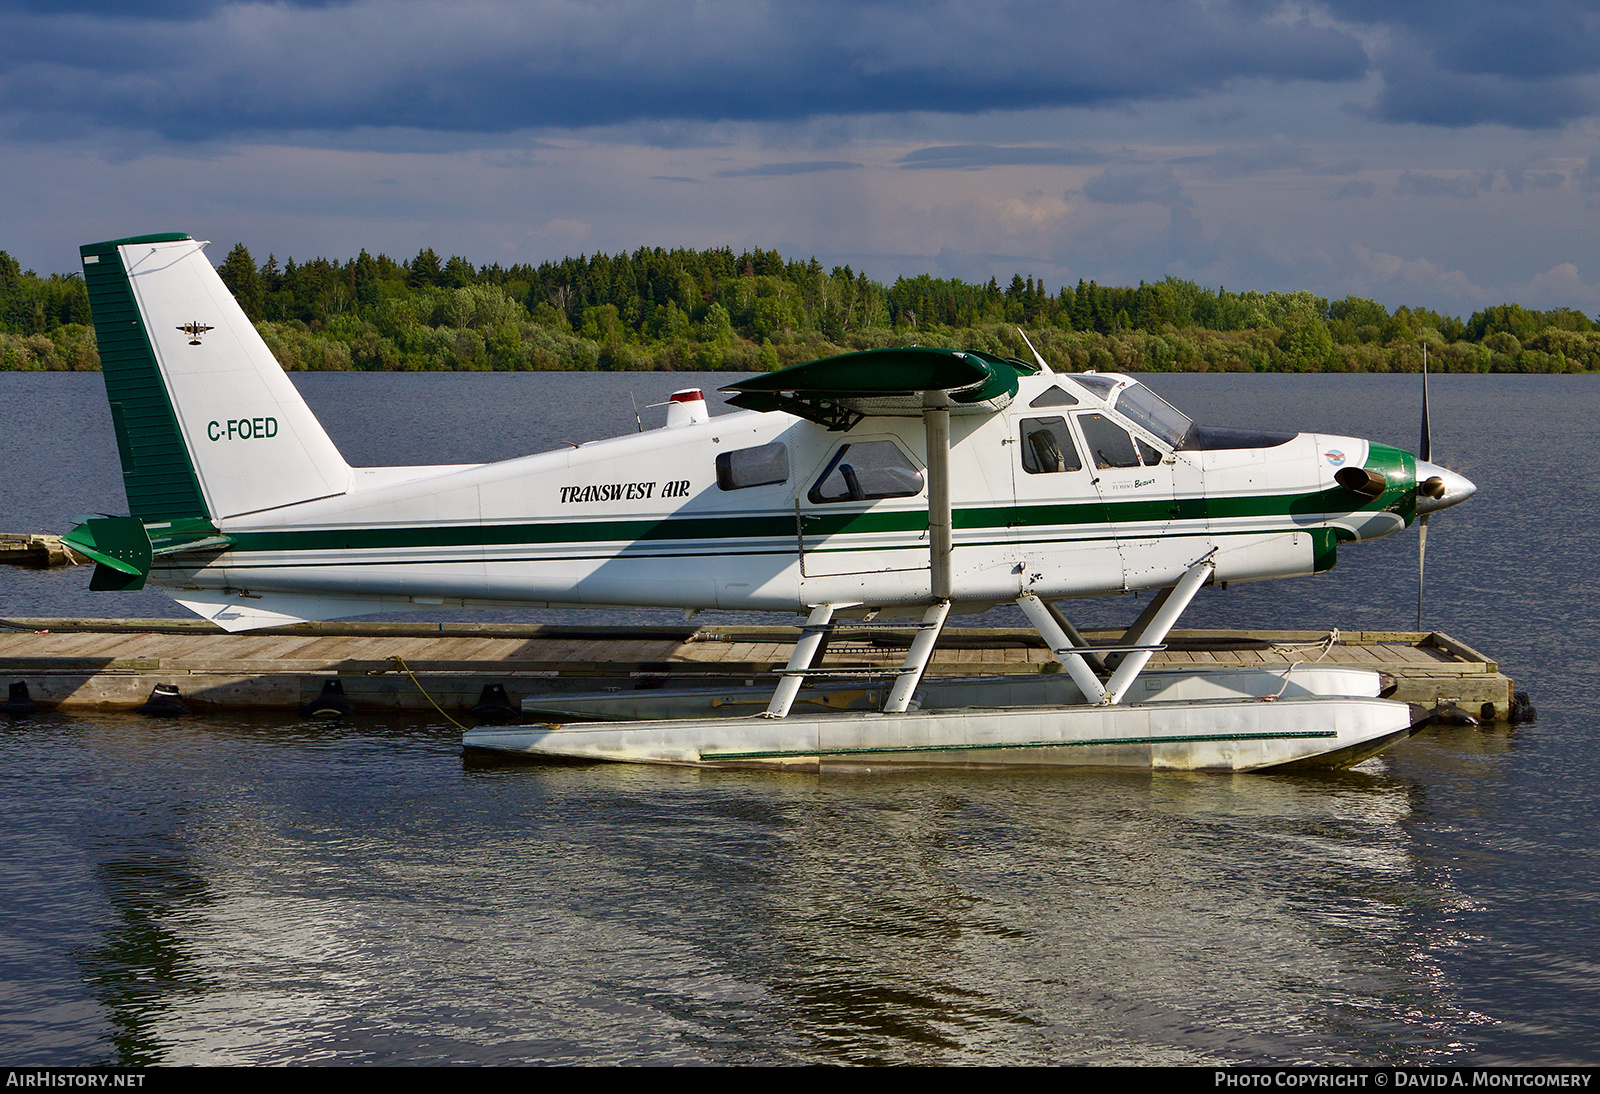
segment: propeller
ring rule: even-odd
[[[1419,537],[1418,550],[1417,629],[1422,630],[1426,544],[1429,519],[1433,512],[1458,504],[1475,494],[1476,486],[1461,474],[1432,462],[1427,349],[1425,343],[1423,357],[1423,389],[1421,430],[1416,467],[1416,487],[1415,502]],[[1362,494],[1362,484],[1356,478],[1365,472],[1357,469],[1344,477],[1335,476],[1345,486]],[[1342,474],[1352,469],[1342,469]]]

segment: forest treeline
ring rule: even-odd
[[[773,251],[639,249],[630,254],[582,256],[539,265],[477,266],[459,255],[443,260],[430,248],[403,262],[365,252],[347,261],[256,261],[241,243],[226,256],[218,270],[285,370],[704,370],[761,371],[850,350],[919,343],[1026,356],[1015,327],[1025,327],[1051,365],[1065,369],[1177,371],[1418,371],[1426,344],[1433,369],[1456,372],[1572,372],[1600,370],[1600,328],[1581,312],[1565,308],[1542,312],[1507,303],[1461,318],[1354,297],[1331,301],[1306,292],[1231,292],[1173,278],[1128,288],[1082,281],[1052,293],[1031,277],[975,284],[923,275],[884,285],[848,267],[790,260]],[[79,274],[39,276],[0,250],[0,370],[93,370],[99,367],[85,286]]]

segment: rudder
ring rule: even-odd
[[[192,517],[216,520],[344,493],[351,483],[349,467],[204,255],[204,244],[182,234],[159,234],[86,245],[80,249],[131,514],[148,521]]]

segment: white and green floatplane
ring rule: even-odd
[[[1198,425],[1127,375],[1053,372],[1035,352],[1033,362],[920,346],[846,354],[743,380],[725,387],[740,412],[711,417],[698,390],[675,394],[663,428],[490,464],[355,468],[347,464],[205,258],[203,243],[173,233],[86,245],[82,251],[130,515],[87,518],[64,539],[95,562],[94,589],[157,587],[228,631],[415,608],[520,606],[763,610],[806,615],[799,643],[762,710],[731,718],[702,691],[678,700],[595,697],[565,722],[469,731],[464,745],[531,756],[726,766],[1095,765],[1234,770],[1355,763],[1412,731],[1410,707],[1380,698],[1377,673],[1311,665],[1280,671],[1145,671],[1202,585],[1307,575],[1331,568],[1339,545],[1383,537],[1473,494],[1466,478],[1397,449],[1345,436],[1234,431]],[[947,618],[1015,601],[1059,660],[1061,674],[1031,682],[923,681]],[[819,656],[833,630],[861,620],[911,620],[909,650],[868,711],[812,701],[827,686]],[[1149,605],[1115,646],[1088,646],[1057,602],[1150,589]]]

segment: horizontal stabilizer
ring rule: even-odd
[[[101,581],[100,568],[113,572],[105,577],[111,584],[100,583],[106,588],[133,589],[140,588],[151,567],[153,556],[152,544],[142,521],[134,517],[92,517],[62,536],[62,543],[98,563],[95,581]]]

